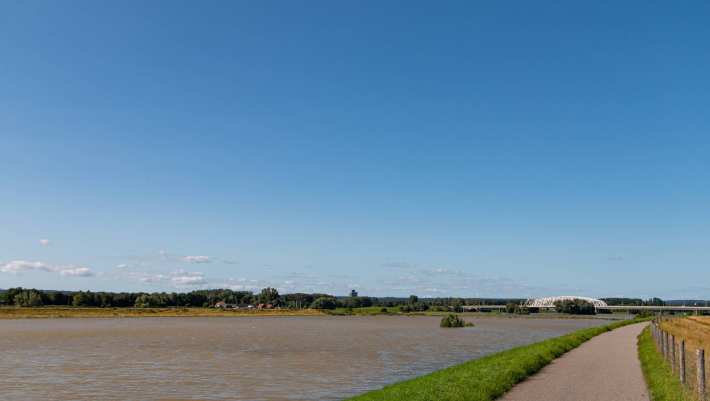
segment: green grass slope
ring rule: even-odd
[[[516,384],[538,371],[553,360],[597,335],[642,320],[627,320],[604,326],[580,330],[566,335],[525,346],[515,348],[474,360],[410,380],[387,386],[382,389],[369,392],[348,400],[352,401],[484,401],[493,400],[506,392]]]

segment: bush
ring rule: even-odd
[[[455,314],[449,314],[440,321],[440,327],[447,328],[470,327],[474,324],[466,322]]]
[[[426,304],[422,302],[416,302],[418,303],[414,303],[400,306],[400,311],[405,312],[403,313],[414,312],[420,312],[425,311],[429,309],[429,305]]]
[[[592,315],[596,314],[596,311],[594,305],[584,300],[575,299],[571,300],[557,301],[555,304],[555,308],[558,313],[562,313],[580,315]]]
[[[316,299],[315,299],[311,305],[311,308],[316,309],[335,309],[337,306],[337,301],[335,298],[329,297],[320,297]]]
[[[527,315],[531,313],[530,309],[522,306],[518,306],[515,311],[516,314],[523,315]]]
[[[642,310],[640,311],[636,311],[635,316],[636,314],[636,318],[648,318],[656,316],[654,315],[656,314],[652,311],[648,310]]]

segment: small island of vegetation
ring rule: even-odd
[[[473,323],[465,321],[457,315],[453,314],[446,315],[448,316],[443,317],[440,323],[440,327],[445,328],[473,327],[474,325]]]

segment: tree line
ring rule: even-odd
[[[276,307],[296,309],[312,308],[321,309],[374,307],[399,307],[404,311],[421,311],[431,309],[452,309],[456,310],[465,305],[480,305],[503,304],[510,302],[521,303],[523,299],[461,298],[420,298],[413,295],[407,298],[358,296],[354,290],[349,297],[341,297],[319,293],[300,293],[280,294],[275,288],[267,287],[258,292],[223,289],[196,290],[188,292],[103,292],[81,291],[50,291],[17,287],[0,291],[0,305],[27,307],[50,306],[101,307],[211,307],[220,302],[242,306],[260,304],[270,304]]]

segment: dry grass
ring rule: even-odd
[[[697,363],[696,350],[701,349],[705,350],[706,359],[705,370],[707,383],[710,378],[710,354],[710,317],[693,316],[693,317],[682,318],[666,320],[661,323],[661,327],[676,338],[676,348],[682,339],[685,339],[687,381],[689,386],[692,390],[696,390],[697,380]]]
[[[691,345],[695,348],[704,348],[706,352],[710,352],[710,317],[693,316],[687,318],[673,319],[662,322],[662,328],[678,338],[682,338],[686,340],[686,346]]]
[[[278,309],[249,311],[245,310],[223,310],[211,308],[84,308],[62,307],[42,307],[36,308],[2,307],[0,311],[0,319],[47,318],[104,318],[127,317],[239,317],[262,316],[306,316],[323,315],[320,311],[311,309],[301,310]]]

